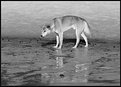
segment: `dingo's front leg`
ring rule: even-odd
[[[60,44],[58,48],[59,49],[61,49],[63,42],[63,33],[62,33],[60,34],[59,35],[60,39],[58,40],[60,40]]]
[[[59,44],[59,36],[57,34],[56,39],[56,46],[53,47],[56,48],[57,48]]]

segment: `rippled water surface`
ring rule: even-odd
[[[64,47],[60,50],[58,49],[54,49],[53,46],[55,45],[55,41],[48,40],[26,39],[15,39],[3,38],[1,44],[1,82],[3,86],[30,86],[51,85],[120,85],[120,42],[109,41],[97,40],[91,40],[88,48],[83,47],[85,45],[84,41],[80,41],[79,47],[76,49],[72,49],[72,45],[73,47],[75,43],[75,40],[65,40],[63,46]]]

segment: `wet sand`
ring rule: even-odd
[[[76,40],[74,39],[64,39],[64,41],[63,48],[60,50],[52,48],[55,44],[55,40],[45,40],[34,38],[27,38],[29,39],[24,38],[20,39],[21,38],[2,38],[1,41],[1,85],[4,86],[36,86],[57,85],[89,85],[96,86],[94,85],[101,86],[105,86],[120,85],[120,41],[107,40],[99,39],[94,40],[90,40],[88,49],[84,47],[85,44],[83,40],[81,40],[79,45],[77,49],[71,49],[74,45]]]

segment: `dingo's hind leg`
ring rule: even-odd
[[[82,36],[86,43],[85,47],[88,47],[88,42],[87,38],[84,33],[83,31],[81,35]]]
[[[72,48],[77,48],[78,45],[80,40],[80,31],[79,33],[76,29],[76,43],[74,47]]]
[[[59,36],[60,44],[58,48],[59,49],[61,49],[63,42],[63,33],[60,33]]]

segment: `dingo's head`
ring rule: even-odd
[[[50,25],[44,25],[43,27],[42,25],[41,37],[45,37],[47,34],[51,33],[51,30]]]

